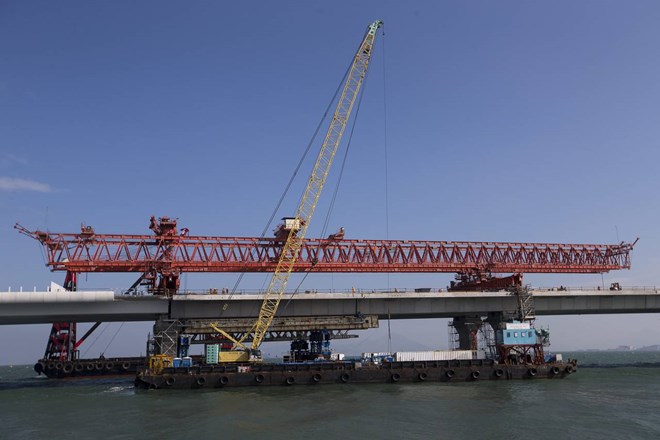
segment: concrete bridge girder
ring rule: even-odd
[[[47,323],[68,321],[91,322],[155,321],[163,315],[175,319],[226,319],[253,318],[257,316],[263,299],[262,295],[176,295],[171,299],[162,297],[117,295],[110,291],[98,292],[0,292],[0,325]],[[516,308],[515,298],[505,292],[443,292],[423,293],[407,292],[390,294],[380,293],[331,293],[295,294],[290,302],[287,295],[284,299],[288,304],[277,312],[280,317],[376,315],[380,319],[452,318],[459,316],[486,316],[492,312],[512,313]],[[606,291],[579,291],[559,292],[534,291],[536,315],[609,314],[620,313],[660,313],[660,292],[653,290],[623,290],[614,292]]]

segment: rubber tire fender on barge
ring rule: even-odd
[[[478,370],[474,370],[470,373],[470,377],[474,380],[476,380],[478,379],[480,375],[480,371]]]
[[[259,384],[263,383],[264,380],[264,376],[261,374],[257,374],[255,377],[255,382]]]
[[[295,384],[295,378],[292,376],[290,376],[286,378],[286,383],[287,385],[291,385]]]
[[[173,386],[174,385],[176,381],[175,377],[172,376],[168,376],[165,381],[166,385],[171,386]]]
[[[565,371],[566,373],[571,374],[573,371],[573,367],[571,365],[567,365],[569,366],[566,366]]]
[[[79,373],[83,371],[85,367],[84,366],[84,365],[80,363],[76,363],[74,367],[74,370]]]
[[[122,368],[124,371],[128,371],[130,367],[130,362],[125,362],[122,364]]]
[[[340,377],[341,382],[346,383],[348,382],[350,378],[348,374],[349,373],[342,373]]]
[[[445,376],[449,379],[453,378],[455,374],[454,370],[450,369],[445,372]]]
[[[322,378],[321,374],[317,374],[319,373],[315,374],[312,377],[313,382],[316,383],[320,382]]]
[[[397,373],[393,373],[391,376],[391,378],[392,382],[396,383],[397,382],[400,380],[400,375]]]
[[[420,372],[418,375],[418,379],[421,381],[425,381],[427,378],[428,377],[426,372]]]
[[[528,371],[529,376],[531,377],[535,377],[537,373],[537,369],[535,368],[529,368]]]
[[[553,367],[552,367],[551,371],[552,375],[556,376],[557,375],[560,373],[560,369],[556,366],[555,366]]]
[[[229,382],[229,378],[227,376],[223,376],[219,378],[219,383],[224,386],[225,385]]]
[[[67,374],[69,374],[73,372],[74,367],[72,363],[68,362],[63,366],[63,372]]]
[[[203,387],[206,382],[206,378],[203,376],[201,376],[197,378],[196,381],[195,381],[198,386]],[[221,379],[222,381],[222,378]]]
[[[494,375],[498,378],[502,377],[504,373],[505,372],[501,369],[499,368],[494,371]]]

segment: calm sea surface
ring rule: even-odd
[[[336,439],[563,439],[660,439],[660,353],[635,353],[600,352],[563,354],[579,359],[582,367],[578,373],[564,380],[544,380],[447,384],[416,384],[303,386],[209,391],[134,391],[131,379],[58,381],[37,377],[30,366],[0,367],[0,439],[29,439],[52,438],[81,439],[253,439]]]

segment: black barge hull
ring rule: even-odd
[[[34,366],[34,370],[39,374],[43,374],[49,378],[54,379],[81,378],[92,378],[109,377],[130,375],[135,376],[137,372],[145,368],[145,357],[120,357],[122,358],[88,359],[80,359],[73,361],[63,361],[40,359]]]
[[[567,377],[578,370],[575,362],[557,362],[538,365],[511,365],[497,364],[491,360],[462,360],[457,361],[395,362],[374,366],[362,366],[357,363],[268,364],[245,366],[234,365],[220,366],[202,366],[190,368],[167,368],[158,374],[147,371],[139,372],[136,379],[136,387],[143,389],[202,389],[240,387],[309,385],[357,383],[402,383],[425,382],[460,382],[486,380],[557,379]]]

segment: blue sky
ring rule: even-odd
[[[631,271],[595,276],[526,276],[534,285],[595,285],[618,280],[626,285],[658,285],[660,237],[658,233],[660,58],[658,54],[660,5],[652,1],[462,2],[168,2],[8,2],[0,6],[0,243],[0,286],[45,286],[64,277],[47,271],[37,245],[11,229],[16,220],[31,228],[74,233],[82,222],[108,233],[146,233],[150,215],[175,217],[195,235],[254,236],[260,233],[359,42],[367,25],[377,18],[385,21],[385,37],[379,34],[361,110],[330,228],[346,227],[346,237],[486,241],[614,242],[639,238]],[[601,337],[613,322],[648,329],[623,332],[620,343],[659,343],[649,333],[658,333],[658,316],[638,317],[552,318],[561,325],[594,328],[590,337],[576,341],[568,334],[555,343],[560,347],[609,346],[611,337]],[[396,276],[309,276],[304,286],[316,288],[447,286],[452,275]],[[88,275],[82,287],[122,288],[133,283],[133,275]],[[42,327],[10,327],[0,337],[0,347],[11,346],[12,337],[46,339]],[[234,275],[187,276],[187,288],[233,285]],[[308,235],[319,235],[338,169],[337,163]],[[312,163],[304,168],[279,216],[292,214]],[[397,334],[415,341],[429,323],[392,324]],[[41,354],[43,343],[26,342],[25,357]],[[246,276],[245,288],[262,287],[264,276]],[[126,335],[123,349],[136,349]],[[384,195],[387,153],[388,198]]]

